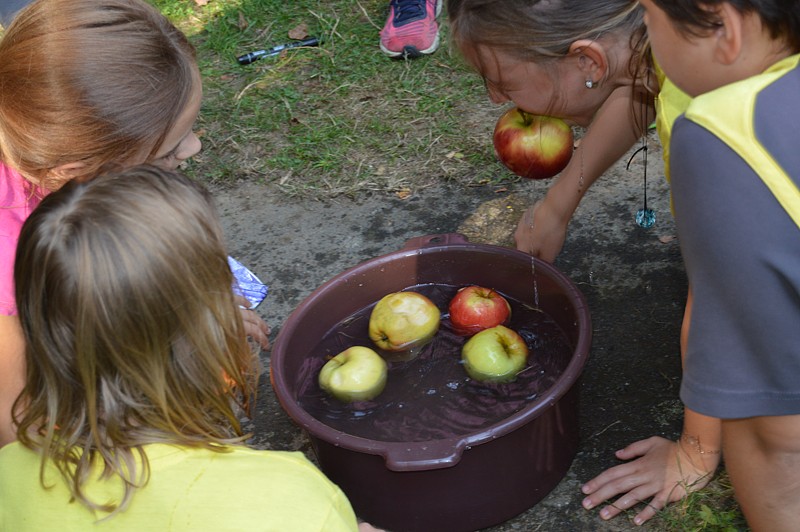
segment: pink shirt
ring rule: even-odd
[[[23,222],[40,202],[44,194],[40,190],[14,170],[0,162],[0,315],[16,315],[17,311],[14,294],[13,270],[16,248]]]

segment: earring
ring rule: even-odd
[[[594,83],[591,79],[587,79],[585,82],[585,85],[587,89],[591,89],[595,87]]]

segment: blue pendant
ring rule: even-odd
[[[637,211],[635,219],[637,225],[643,228],[651,228],[655,224],[656,220],[656,215],[653,210],[648,208],[644,208]]]

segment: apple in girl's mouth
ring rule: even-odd
[[[564,169],[572,156],[574,145],[573,129],[564,121],[558,118],[531,114],[515,107],[505,112],[497,121],[493,135],[494,146],[497,157],[511,172],[522,177],[533,179],[546,179],[554,176]]]

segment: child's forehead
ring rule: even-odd
[[[507,67],[505,58],[500,56],[497,49],[484,45],[467,45],[462,48],[462,53],[469,64],[485,79],[497,82],[503,77],[503,72]]]
[[[501,87],[523,84],[530,76],[549,77],[550,73],[547,62],[538,61],[525,57],[521,54],[481,45],[472,47],[468,52],[464,51],[465,59],[483,78],[486,83],[492,86]]]

